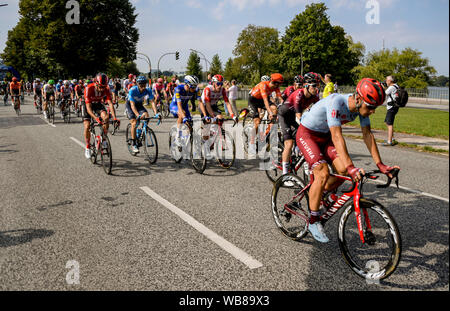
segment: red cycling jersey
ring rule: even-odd
[[[206,86],[202,94],[202,100],[204,103],[208,102],[212,105],[218,104],[217,103],[217,101],[221,99],[222,97],[225,102],[229,102],[228,97],[227,97],[225,88],[222,87],[218,92],[214,91],[214,87],[213,85],[210,85]]]
[[[95,87],[95,83],[91,83],[86,87],[85,92],[85,100],[86,104],[97,103],[101,103],[103,99],[111,101],[111,93],[109,87],[107,87],[102,91],[97,91]]]

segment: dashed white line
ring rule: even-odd
[[[71,137],[69,138],[83,148],[87,147],[81,142],[75,138],[73,137]]]
[[[169,202],[147,187],[141,187],[140,189],[178,216],[184,221],[190,225],[209,239],[215,243],[224,250],[243,263],[250,269],[255,269],[263,266],[262,264],[244,251],[209,229],[191,216],[175,206]]]

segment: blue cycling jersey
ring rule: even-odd
[[[340,127],[344,124],[355,120],[359,115],[361,127],[370,126],[370,118],[361,116],[358,112],[350,112],[348,104],[348,99],[353,94],[348,94],[342,95],[334,93],[316,103],[310,110],[302,115],[301,124],[305,127],[313,131],[324,133],[328,133],[331,127]]]
[[[184,84],[181,84],[174,89],[174,94],[170,107],[171,110],[178,110],[178,103],[181,103],[181,105],[186,112],[188,109],[188,104],[191,99],[195,99],[195,98],[199,100],[201,99],[201,95],[199,89],[198,91],[198,87],[195,92],[187,91],[185,89]]]
[[[144,100],[146,96],[149,96],[149,99],[153,99],[154,97],[151,88],[148,87],[141,93],[138,86],[133,86],[129,91],[127,100],[130,102],[132,101],[133,102],[136,104],[143,104]]]

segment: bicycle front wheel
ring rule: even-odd
[[[158,146],[157,139],[155,134],[151,128],[147,127],[146,130],[146,134],[143,138],[144,151],[150,164],[152,164],[156,163],[158,156]]]
[[[105,135],[102,140],[102,142],[100,146],[100,150],[102,165],[104,170],[106,174],[110,175],[112,170],[112,152],[110,143],[109,138]]]
[[[297,176],[293,174],[287,174],[281,176],[276,182],[273,187],[271,203],[272,207],[272,213],[276,224],[283,234],[293,240],[298,241],[305,237],[308,233],[309,219],[310,214],[309,209],[309,199],[307,191],[302,191],[305,187],[305,183]]]
[[[190,137],[191,151],[190,149],[191,162],[193,166],[197,173],[202,174],[206,168],[207,161],[206,157],[205,144],[200,136],[192,134]]]
[[[215,141],[215,150],[218,162],[221,167],[228,169],[232,167],[234,163],[236,154],[235,142],[232,136],[229,132],[222,130],[222,133],[218,135]]]
[[[363,244],[358,227],[357,219],[353,202],[346,207],[340,218],[338,229],[338,239],[341,252],[346,262],[352,269],[359,276],[368,280],[380,280],[386,278],[394,272],[399,263],[401,254],[402,244],[400,233],[397,225],[391,214],[380,204],[374,201],[364,199],[360,199],[361,221],[361,225],[364,238]]]

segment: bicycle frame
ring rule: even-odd
[[[324,224],[330,219],[349,201],[353,198],[354,205],[355,209],[355,214],[361,241],[365,244],[364,231],[362,225],[362,218],[360,204],[360,200],[362,196],[360,189],[360,182],[354,182],[351,188],[343,191],[343,193],[329,209],[325,213],[320,216],[320,221]],[[298,198],[302,199],[307,191],[309,190],[314,180],[313,174],[311,174],[309,184],[305,187],[297,194],[294,197],[291,201],[285,204],[284,208],[290,213],[302,218],[306,221],[309,221],[308,216],[299,213],[288,206],[290,203]],[[367,211],[363,210],[366,225],[369,230],[372,230],[370,222]],[[350,177],[333,174],[329,175],[347,181],[353,181]]]

